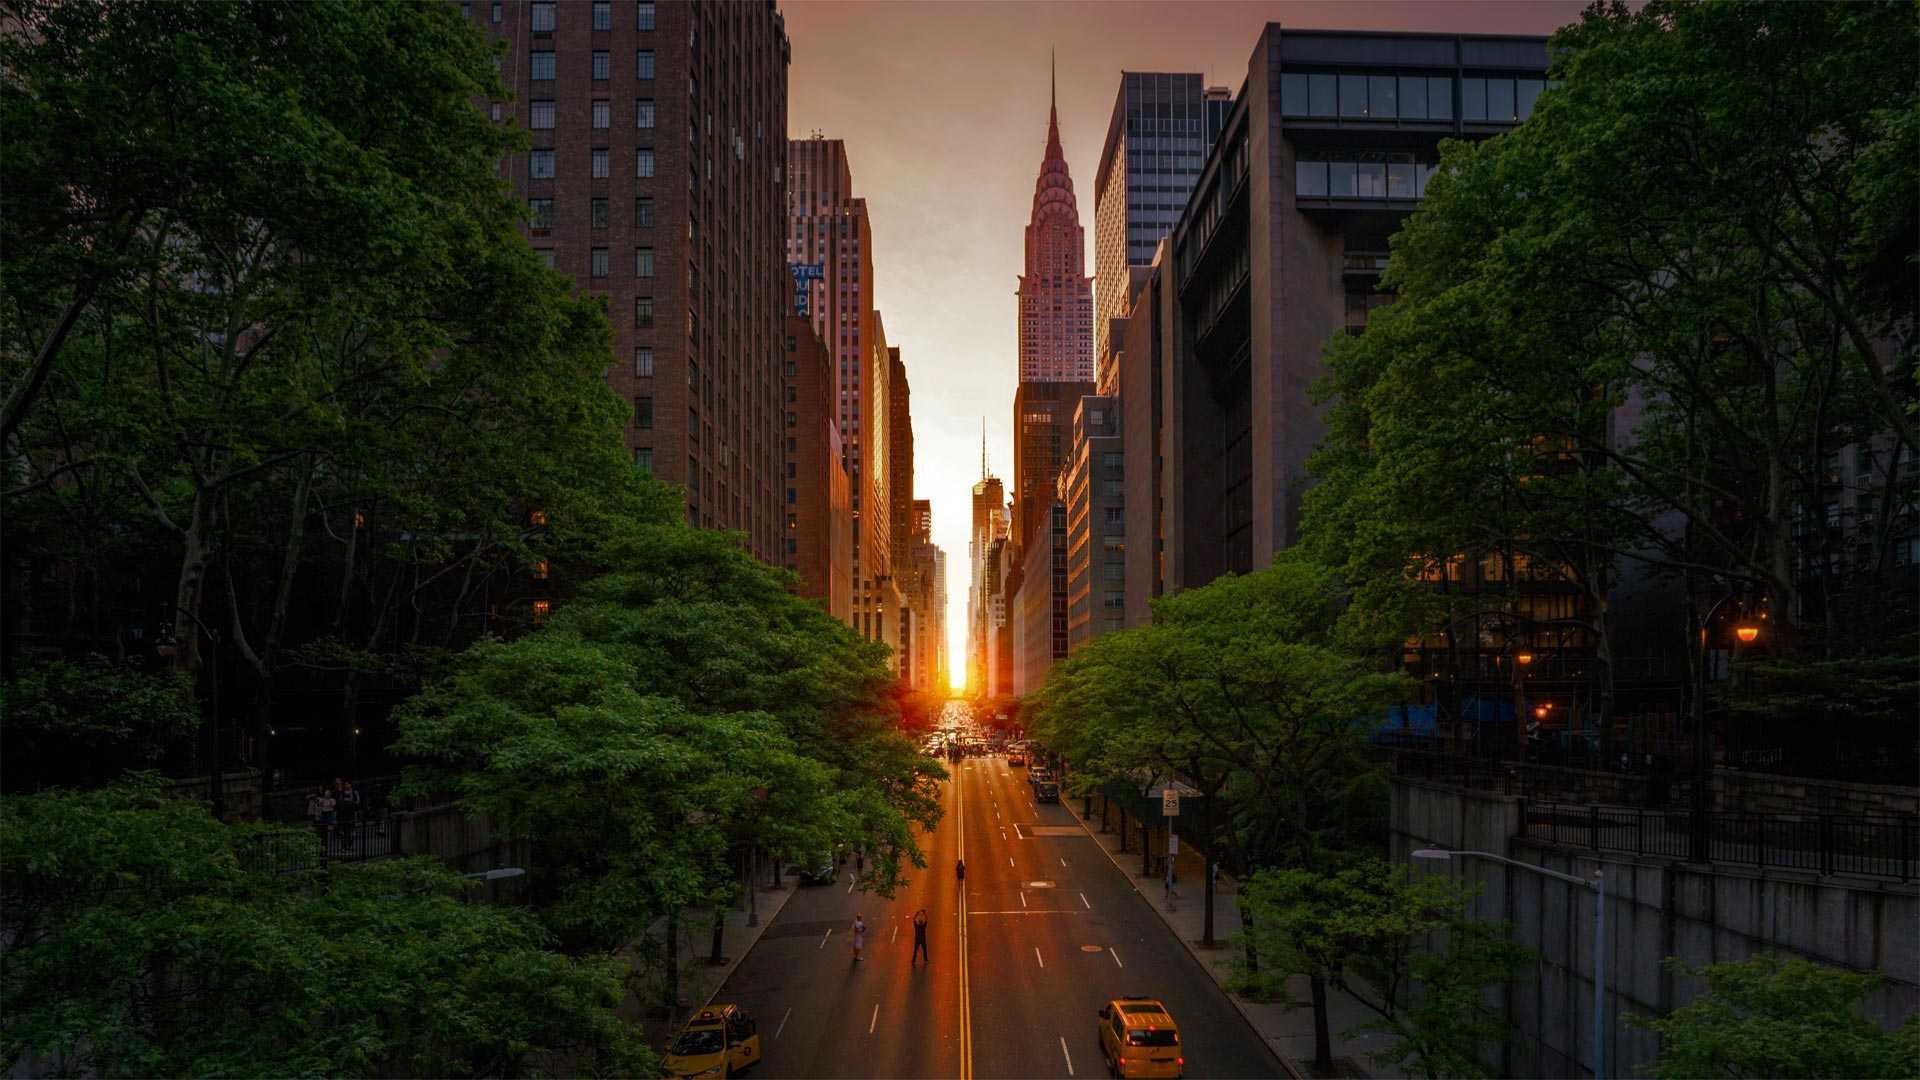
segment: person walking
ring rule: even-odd
[[[864,853],[863,849],[856,849],[854,854],[855,856],[855,871],[857,877],[864,873]]]
[[[855,962],[863,960],[864,941],[866,930],[866,926],[862,915],[857,914],[853,924],[852,941],[852,946]]]
[[[966,869],[963,860],[956,859],[956,878],[960,881],[964,881]]]
[[[913,952],[910,961],[910,966],[916,959],[926,959],[930,964],[930,955],[928,951],[927,938],[928,916],[924,908],[916,911],[912,919],[914,938]]]
[[[329,854],[332,852],[332,843],[336,819],[337,802],[331,787],[323,787],[320,791],[318,799],[319,811],[319,825],[323,841]]]

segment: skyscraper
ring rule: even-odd
[[[865,201],[853,195],[848,155],[844,141],[815,138],[787,142],[787,260],[793,272],[794,309],[809,318],[833,360],[838,406],[836,418],[849,485],[853,523],[850,587],[855,613],[853,625],[860,629],[862,612],[870,625],[871,581],[875,575],[875,542],[884,549],[891,541],[884,532],[876,538],[867,526],[876,446],[865,436],[866,421],[876,406],[870,395],[872,345],[876,328],[870,231]]]
[[[841,460],[840,440],[834,419],[836,396],[832,361],[805,316],[788,315],[784,377],[787,389],[783,420],[786,432],[785,525],[784,535],[785,565],[801,576],[800,594],[821,600],[832,617],[851,624],[851,511],[847,476]]]
[[[1203,89],[1203,76],[1193,73],[1123,72],[1095,178],[1095,255],[1096,269],[1094,343],[1095,381],[1103,394],[1112,393],[1113,359],[1121,344],[1113,323],[1127,316],[1131,297],[1139,287],[1158,242],[1177,223],[1208,154],[1232,107],[1232,95],[1226,88]]]
[[[1084,272],[1084,231],[1079,222],[1073,186],[1059,141],[1057,107],[1051,101],[1047,141],[1025,237],[1025,269],[1018,286],[1019,342],[1019,380],[1023,382],[1091,382],[1093,377],[1093,317],[1091,280]]]
[[[562,4],[546,0],[503,0],[469,7],[475,26],[502,46],[501,77],[512,97],[484,105],[497,123],[517,122],[530,135],[530,149],[502,162],[503,173],[528,209],[527,238],[548,264],[573,276],[585,294],[603,298],[614,330],[616,363],[608,372],[608,384],[634,408],[625,433],[635,466],[684,487],[690,524],[741,530],[757,557],[782,561],[782,386],[784,297],[791,286],[782,255],[788,40],[774,6],[704,3]]]
[[[970,582],[968,603],[967,684],[972,691],[987,690],[990,663],[988,632],[994,598],[992,594],[994,544],[1003,542],[1008,533],[1003,483],[987,471],[983,438],[982,479],[972,487],[972,517],[969,535]]]

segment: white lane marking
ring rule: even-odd
[[[791,1015],[792,1009],[790,1006],[786,1011],[774,1034],[774,1039],[777,1040],[784,1029],[785,1024]]]
[[[1009,865],[1011,867],[1015,865],[1012,856],[1008,856]]]
[[[1075,1075],[1070,1054],[1063,1036],[1059,1040],[1070,1078]]]
[[[1064,857],[1060,857],[1059,861],[1063,867],[1067,867],[1067,862]]]
[[[1029,906],[1023,890],[1021,890],[1020,895],[1021,901],[1024,909]]]
[[[897,937],[899,928],[897,922],[893,928],[890,938],[890,942],[897,942]]]
[[[826,932],[820,944],[817,948],[823,948],[833,931],[830,927]]]
[[[1033,946],[1033,950],[1038,964],[1044,970],[1044,961],[1037,946]]]
[[[1079,895],[1082,900],[1085,907],[1090,910],[1091,906],[1084,894],[1085,893],[1080,893]]]
[[[870,1019],[869,1032],[870,1036],[873,1033],[877,1024],[877,1017],[879,1006],[880,1005],[876,1004],[873,1011],[872,1018]]]
[[[850,879],[848,890],[847,890],[850,895],[857,883],[857,878]]]
[[[1108,952],[1118,966],[1124,968],[1124,965],[1118,956],[1116,951],[1109,945]]]

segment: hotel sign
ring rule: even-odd
[[[788,268],[794,279],[794,313],[805,317],[810,314],[810,282],[824,279],[823,265],[819,264],[807,264],[791,263]]]

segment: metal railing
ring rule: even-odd
[[[1892,816],[1759,814],[1711,811],[1707,815],[1710,860],[1715,863],[1796,870],[1826,875],[1841,874],[1912,881],[1920,866],[1920,818]],[[1553,845],[1684,859],[1690,855],[1693,815],[1685,809],[1653,810],[1628,806],[1522,801],[1520,837]]]

